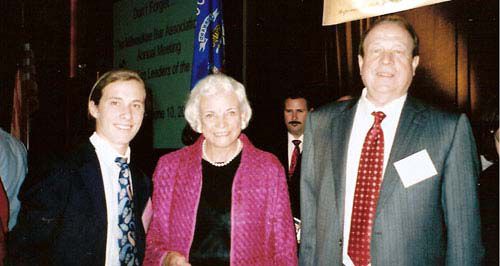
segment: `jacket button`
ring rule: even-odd
[[[338,243],[340,247],[341,246],[342,248],[343,243],[342,239],[339,239]]]

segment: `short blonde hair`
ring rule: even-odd
[[[200,100],[202,96],[214,95],[220,92],[234,92],[236,95],[239,102],[239,106],[242,117],[241,130],[245,129],[248,125],[252,114],[252,111],[246,95],[245,88],[242,84],[230,77],[221,73],[209,75],[198,82],[191,92],[186,104],[184,114],[187,121],[193,130],[201,134],[200,107]]]
[[[140,84],[144,89],[146,93],[145,104],[145,116],[148,112],[151,104],[149,94],[144,81],[137,72],[132,70],[126,69],[115,69],[107,72],[100,76],[93,86],[90,92],[88,99],[88,107],[92,101],[96,106],[99,105],[105,87],[112,83],[122,81],[127,81],[134,80],[140,83]],[[88,115],[87,113],[89,119],[95,119],[90,113],[90,109],[88,109]]]
[[[92,100],[95,105],[99,105],[100,100],[102,96],[104,88],[108,85],[114,82],[121,81],[125,81],[134,80],[138,82],[145,88],[145,84],[143,80],[136,71],[131,70],[127,69],[115,69],[117,70],[112,70],[105,73],[96,81],[90,92],[88,100],[89,104]]]

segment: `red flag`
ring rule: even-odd
[[[14,90],[13,97],[13,102],[11,126],[10,133],[15,137],[21,140],[21,135],[22,129],[21,131],[22,119],[22,105],[21,78],[21,74],[19,68],[16,73]]]
[[[30,130],[30,122],[31,114],[38,109],[38,101],[37,96],[38,92],[38,88],[35,77],[36,75],[36,70],[34,64],[34,54],[29,43],[24,43],[24,54],[21,67],[17,70],[13,98],[13,110],[11,124],[11,134],[23,142],[29,150]]]

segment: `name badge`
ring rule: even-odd
[[[394,163],[394,165],[400,177],[405,188],[407,188],[411,186],[427,179],[433,176],[438,175],[436,169],[426,149],[418,152],[398,161]]]

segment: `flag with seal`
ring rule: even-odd
[[[225,43],[224,38],[224,28],[222,14],[222,6],[220,0],[199,0],[197,2],[195,35],[193,57],[191,83],[191,89],[195,86],[198,81],[209,74],[222,72],[224,56],[224,47]]]

